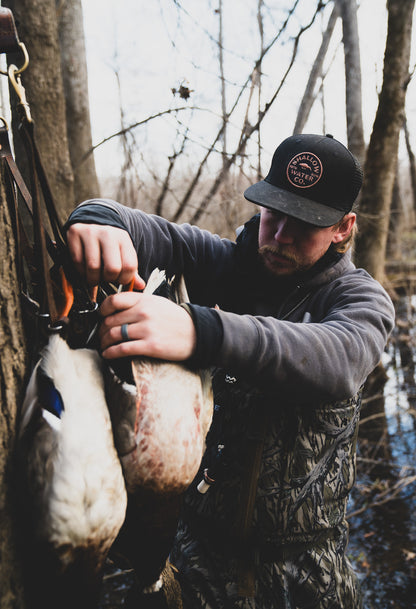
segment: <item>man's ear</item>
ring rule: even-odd
[[[335,229],[334,234],[332,239],[332,243],[339,243],[345,239],[351,232],[356,221],[356,213],[350,212],[344,216]]]

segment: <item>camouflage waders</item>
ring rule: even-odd
[[[346,502],[355,478],[355,453],[360,405],[359,395],[340,403],[299,407],[284,400],[285,408],[280,408],[275,399],[250,388],[234,377],[223,374],[215,379],[216,407],[213,424],[207,439],[207,449],[201,471],[217,460],[216,468],[217,480],[204,496],[196,490],[197,479],[187,493],[183,518],[170,559],[178,569],[185,609],[359,609],[362,605],[358,582],[345,554],[348,541],[348,529],[345,519]],[[263,435],[261,464],[248,537],[242,541],[240,523],[245,508],[241,501],[248,466],[243,457],[250,453],[250,444],[259,440],[259,435]],[[245,576],[248,564],[254,578],[253,596],[242,594],[241,581]],[[260,413],[265,407],[267,426],[260,432]],[[218,446],[222,447],[221,460],[217,458]]]

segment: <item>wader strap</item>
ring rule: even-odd
[[[252,527],[254,508],[262,459],[266,429],[268,418],[267,414],[269,410],[262,404],[260,408],[256,438],[248,442],[248,448],[245,455],[246,463],[245,471],[246,473],[243,482],[240,499],[236,531],[237,538],[241,541],[241,547],[238,559],[238,594],[243,597],[255,597],[255,561],[256,557],[253,550]]]

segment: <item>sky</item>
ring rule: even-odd
[[[167,158],[179,144],[179,134],[189,128],[188,135],[194,145],[187,159],[190,164],[203,154],[218,129],[221,108],[219,71],[216,38],[218,30],[218,0],[151,0],[83,0],[93,138],[94,145],[120,130],[121,124],[128,125],[175,107],[188,109],[178,111],[177,115],[165,114],[132,131],[140,153],[150,170],[167,163]],[[230,109],[258,56],[260,45],[256,16],[257,0],[223,0],[224,60],[227,105]],[[295,66],[263,123],[261,136],[266,167],[274,149],[282,139],[291,134],[300,100],[329,14],[328,9],[302,37]],[[364,135],[368,143],[377,106],[377,97],[382,81],[384,47],[387,27],[385,4],[382,0],[361,0],[358,14],[362,64]],[[305,131],[331,133],[342,141],[346,142],[344,64],[340,22],[337,24],[325,66],[324,101],[315,104]],[[293,48],[293,37],[301,26],[309,22],[315,2],[300,0],[291,27],[267,55],[263,63],[262,104],[266,102],[287,68]],[[264,39],[266,46],[279,30],[294,0],[268,0],[264,18]],[[121,158],[120,141],[112,140],[97,148],[95,156],[99,176],[120,172]],[[414,78],[408,89],[407,114],[416,149],[416,86]],[[243,107],[232,116],[229,134],[230,151],[239,136],[244,111]],[[171,92],[182,84],[191,90],[190,98],[186,101]],[[411,65],[415,63],[414,47]]]

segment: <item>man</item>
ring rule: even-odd
[[[355,448],[359,416],[361,386],[379,361],[394,322],[394,308],[384,289],[364,271],[355,268],[348,252],[356,218],[352,208],[362,183],[362,171],[351,153],[332,136],[298,135],[287,138],[275,151],[268,177],[247,189],[244,196],[261,207],[260,213],[247,222],[235,243],[189,225],[177,225],[109,201],[87,201],[71,215],[67,235],[72,258],[91,285],[102,279],[127,283],[134,277],[136,288],[141,289],[154,266],[167,269],[168,275],[184,273],[192,305],[178,306],[162,298],[134,292],[113,295],[102,303],[101,344],[104,358],[144,355],[185,362],[194,367],[214,367],[215,411],[200,474],[188,491],[171,559],[177,568],[185,608],[304,609],[355,609],[361,606],[360,592],[345,553],[347,544],[346,503],[355,477]]]

